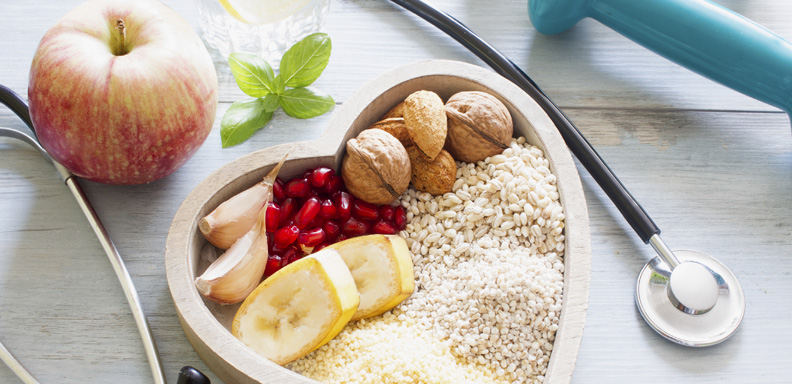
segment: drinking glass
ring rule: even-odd
[[[328,13],[330,0],[195,0],[197,8],[202,38],[207,45],[216,63],[223,63],[227,66],[228,54],[240,52],[256,54],[262,57],[276,69],[282,54],[295,43],[310,34],[319,31],[323,25]]]

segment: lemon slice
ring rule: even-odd
[[[247,24],[259,25],[263,24],[272,23],[281,20],[294,13],[305,6],[309,0],[219,0],[221,4],[230,15],[239,20]]]
[[[341,331],[355,312],[359,303],[359,296],[352,275],[337,251],[326,249],[288,265],[265,280],[247,297],[239,309],[232,323],[232,334],[261,355],[280,365],[284,365],[305,355],[325,344]]]

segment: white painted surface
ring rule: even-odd
[[[644,324],[633,303],[634,278],[653,250],[640,242],[588,174],[579,166],[591,220],[592,263],[589,311],[573,383],[635,383],[657,381],[696,383],[788,383],[792,340],[792,199],[792,139],[788,115],[705,79],[642,48],[589,18],[560,36],[537,35],[528,18],[525,0],[459,1],[430,1],[458,18],[523,67],[578,126],[663,231],[663,238],[672,249],[696,249],[718,257],[738,275],[746,294],[747,312],[741,329],[724,344],[704,349],[691,349],[668,343]],[[0,340],[44,383],[150,383],[150,374],[129,308],[96,238],[55,171],[23,143],[0,138],[0,294]],[[127,264],[138,289],[171,380],[184,364],[208,371],[190,346],[179,324],[165,278],[164,249],[168,229],[179,204],[196,185],[218,167],[255,150],[283,143],[319,138],[331,114],[303,122],[278,113],[273,123],[241,146],[222,150],[219,143],[219,117],[241,94],[229,78],[224,77],[216,127],[197,155],[172,176],[149,185],[124,188],[87,183],[83,184]],[[363,83],[396,66],[425,59],[451,59],[482,65],[479,60],[441,32],[387,2],[371,0],[333,0],[326,28],[334,41],[330,65],[315,86],[331,93],[341,104]],[[55,21],[80,1],[0,2],[0,83],[25,94],[28,69],[39,38]],[[754,20],[792,41],[792,3],[770,0],[731,0],[718,2]],[[165,1],[197,27],[191,0]],[[0,108],[0,126],[20,128],[24,125],[5,108]],[[18,382],[9,369],[0,365],[0,383]]]

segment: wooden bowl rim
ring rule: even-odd
[[[212,199],[222,190],[239,186],[241,178],[256,179],[288,152],[289,162],[328,158],[339,164],[344,148],[341,144],[352,135],[351,128],[368,108],[386,108],[376,104],[380,97],[398,86],[420,78],[447,77],[476,83],[491,91],[526,119],[540,143],[533,143],[542,147],[555,175],[566,218],[564,289],[562,308],[553,349],[545,378],[545,383],[570,383],[579,350],[587,311],[590,280],[590,233],[587,209],[581,182],[570,152],[550,119],[531,98],[511,82],[489,70],[467,63],[444,60],[429,60],[408,64],[388,71],[367,83],[335,111],[324,134],[317,140],[278,145],[251,153],[229,163],[214,172],[193,189],[177,211],[167,237],[165,253],[167,280],[182,327],[190,342],[210,369],[224,381],[239,383],[317,383],[312,380],[277,365],[256,353],[240,342],[223,327],[204,304],[193,283],[195,271],[187,257],[201,213],[210,204],[220,204]]]

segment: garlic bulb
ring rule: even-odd
[[[233,304],[244,300],[256,287],[260,283],[266,267],[268,256],[268,247],[265,227],[266,215],[266,209],[261,209],[254,227],[240,238],[224,253],[218,259],[212,263],[202,275],[196,279],[195,283],[198,290],[202,295],[211,300],[223,304]]]
[[[271,201],[273,185],[280,169],[286,159],[287,155],[263,178],[262,181],[232,197],[218,206],[215,210],[200,220],[198,225],[200,230],[208,241],[217,247],[223,249],[227,249],[250,230],[255,225],[259,212]]]

